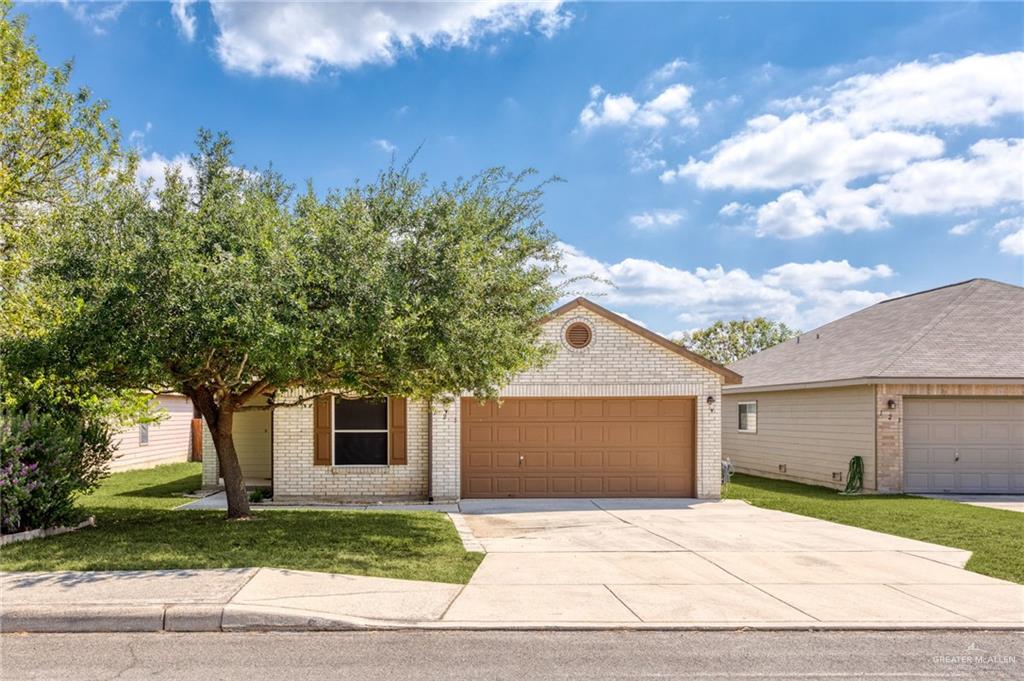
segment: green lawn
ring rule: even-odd
[[[723,493],[724,498],[745,500],[758,507],[780,510],[909,538],[972,551],[972,556],[966,567],[975,572],[1024,584],[1024,514],[961,504],[950,501],[905,495],[877,495],[841,496],[833,489],[737,474]]]
[[[227,522],[222,511],[175,511],[171,509],[189,501],[180,495],[200,487],[200,465],[188,463],[111,475],[95,493],[82,499],[83,507],[96,517],[96,528],[59,536],[9,545],[0,552],[0,570],[38,571],[184,568],[273,567],[455,583],[466,583],[482,559],[482,554],[466,552],[450,520],[439,512],[259,511],[250,522]]]

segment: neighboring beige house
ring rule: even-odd
[[[191,425],[193,416],[193,408],[189,399],[181,395],[162,395],[157,397],[157,409],[165,412],[165,418],[157,423],[147,424],[137,424],[123,430],[115,437],[116,453],[109,467],[111,472],[154,467],[162,464],[188,461],[190,457]]]
[[[580,297],[542,319],[542,339],[557,350],[545,367],[521,374],[502,389],[500,406],[464,396],[444,404],[393,398],[378,400],[356,400],[324,395],[298,406],[240,413],[234,433],[243,473],[249,482],[273,484],[275,500],[316,499],[344,500],[419,499],[444,500],[497,497],[718,497],[720,493],[721,386],[740,382],[740,376]],[[220,482],[212,442],[206,432],[203,485],[215,488]]]
[[[885,492],[1024,493],[1024,288],[985,279],[976,279],[879,303],[729,366],[743,376],[743,384],[725,388],[723,454],[740,472],[836,487],[845,486],[850,457],[863,456],[865,489]]]

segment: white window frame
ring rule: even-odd
[[[335,404],[338,397],[331,394],[331,466],[339,469],[364,468],[384,468],[390,466],[391,444],[390,432],[391,420],[390,396],[385,398],[385,404],[387,425],[387,429],[335,429]],[[383,464],[337,464],[335,456],[335,436],[338,433],[386,433],[387,461]]]
[[[757,403],[756,399],[751,401],[742,401],[737,403],[737,419],[736,423],[737,427],[737,432],[752,434],[757,434]],[[747,429],[740,428],[739,418],[740,414],[740,408],[744,406],[748,406],[753,404],[754,408],[754,426],[752,429],[748,427]],[[748,414],[748,424],[749,422],[749,412]]]
[[[139,429],[138,433],[139,439],[139,446],[149,446],[150,432],[149,423],[138,423]]]

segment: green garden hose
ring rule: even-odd
[[[853,456],[850,460],[847,479],[847,483],[845,489],[841,494],[855,494],[861,492],[863,488],[863,460],[861,456]]]

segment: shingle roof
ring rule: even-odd
[[[876,382],[880,379],[1024,379],[1024,288],[987,279],[972,280],[881,302],[728,366],[743,377],[743,384],[734,391],[758,387],[842,381]]]

